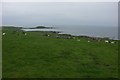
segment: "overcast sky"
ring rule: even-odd
[[[14,2],[15,3],[9,2],[4,2],[2,6],[2,24],[5,25],[25,26],[30,27],[40,25],[45,25],[49,26],[54,25],[79,25],[96,26],[104,26],[117,27],[118,25],[118,7],[117,2],[81,2],[59,2],[53,3],[35,2],[18,2],[20,3]]]

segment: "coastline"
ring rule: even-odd
[[[64,33],[62,31],[58,30],[53,27],[48,28],[48,27],[44,27],[44,28],[36,28],[36,27],[33,27],[33,28],[25,28],[25,27],[6,26],[5,28],[13,28],[19,30],[19,29],[26,32],[31,32],[32,31],[32,32],[42,31],[42,32],[50,32],[50,33],[56,33],[57,35],[65,35],[69,37],[70,36],[70,37],[80,37],[80,38],[87,38],[92,40],[98,40],[99,42],[100,40],[119,40],[119,39],[111,39],[110,37],[97,37],[97,36],[91,36],[86,34],[83,35],[81,34],[81,35],[73,35],[69,33]],[[4,27],[3,28],[4,28]]]

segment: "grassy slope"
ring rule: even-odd
[[[36,78],[45,77],[61,77],[65,78],[70,77],[68,78],[87,77],[117,77],[117,61],[118,55],[117,51],[118,45],[116,44],[107,44],[103,42],[92,42],[88,43],[86,39],[81,39],[81,41],[79,42],[73,39],[60,39],[43,36],[43,32],[28,32],[28,35],[26,36],[19,32],[17,33],[13,33],[13,31],[8,29],[4,31],[8,34],[4,36],[3,37],[3,77],[11,77],[18,78],[26,77],[33,78],[38,77]],[[19,33],[20,33],[20,35],[16,35]]]
[[[2,27],[0,27],[0,80],[2,77]]]

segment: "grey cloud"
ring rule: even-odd
[[[101,3],[90,2],[86,3],[78,2],[71,3],[73,2],[61,3],[41,3],[43,2],[36,3],[34,2],[30,3],[26,2],[22,3],[17,3],[13,2],[15,3],[3,3],[3,25],[10,25],[27,26],[44,25],[82,25],[99,26],[117,26],[118,14],[117,7],[118,9],[117,2],[107,2]]]

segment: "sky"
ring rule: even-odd
[[[118,25],[118,3],[116,2],[3,2],[2,5],[2,25],[8,25],[21,26],[30,27],[40,25],[48,26],[57,25],[84,25],[88,26],[109,27],[117,27]]]
[[[119,0],[0,0],[3,2],[119,2]]]

